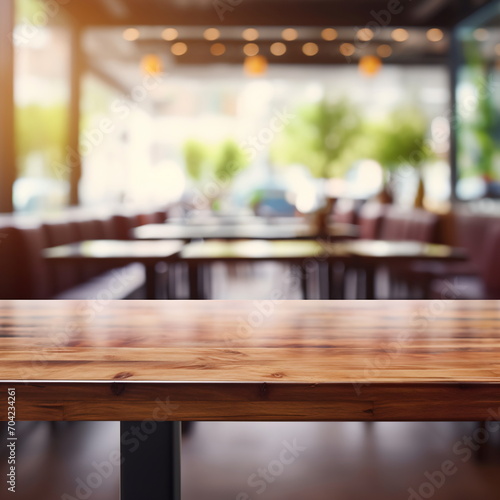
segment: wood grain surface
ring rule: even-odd
[[[500,406],[500,301],[453,301],[444,299],[433,301],[102,301],[0,301],[0,419],[6,419],[7,387],[16,387],[18,420],[132,420],[157,418],[179,420],[481,420],[497,413]]]

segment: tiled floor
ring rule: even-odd
[[[246,500],[260,498],[264,500],[379,500],[415,500],[432,498],[436,500],[498,500],[500,496],[500,435],[492,434],[484,449],[486,453],[482,460],[471,454],[469,460],[465,439],[474,433],[475,423],[382,423],[376,424],[344,423],[210,423],[195,423],[193,431],[183,442],[183,500]],[[119,429],[117,423],[77,423],[73,424],[19,423],[18,478],[17,500],[71,500],[84,498],[94,500],[118,500],[119,471],[115,468],[100,475],[94,473],[118,449]],[[0,477],[6,477],[6,453],[3,445],[0,449]],[[0,498],[9,498],[2,480]],[[449,474],[435,473],[444,466]],[[0,442],[5,442],[5,435],[2,427]],[[411,487],[418,495],[411,496]]]

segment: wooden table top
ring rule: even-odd
[[[168,260],[177,256],[184,245],[184,241],[152,241],[130,240],[89,240],[45,249],[43,253],[44,257],[51,260],[66,261],[75,261],[94,260],[119,262],[141,262],[146,263],[150,261],[155,262],[162,260]]]
[[[324,255],[324,246],[319,241],[313,240],[283,240],[277,241],[255,240],[229,241],[222,241],[210,240],[212,241],[192,242],[186,244],[180,254],[180,258],[184,260],[205,262],[216,260],[228,261],[235,260],[247,260],[251,261],[258,260],[275,260],[300,261],[306,258],[316,258]]]
[[[483,420],[500,407],[500,301],[451,301],[444,299],[440,301],[96,301],[0,301],[0,398],[0,419],[6,419],[7,387],[16,387],[17,420],[136,420],[152,418],[166,400],[170,406],[169,420]]]
[[[166,240],[170,239],[183,240],[209,239],[232,240],[252,239],[269,240],[281,240],[305,238],[315,238],[318,233],[316,228],[305,222],[299,222],[294,224],[279,224],[257,223],[237,225],[217,224],[195,225],[160,224],[149,224],[137,227],[133,232],[135,238],[150,240]],[[338,224],[328,227],[328,235],[333,238],[349,238],[357,235],[356,227],[348,224]]]
[[[446,245],[413,241],[364,240],[349,241],[334,243],[329,250],[331,254],[347,254],[352,256],[379,259],[416,259],[463,260],[467,258],[465,249]]]
[[[296,240],[266,241],[262,240],[244,241],[211,241],[186,243],[180,255],[182,260],[199,261],[226,260],[285,260],[289,261],[313,258],[331,258],[337,260],[357,260],[381,262],[387,260],[391,261],[402,260],[466,260],[466,254],[462,249],[449,246],[410,241],[357,240],[337,242],[330,242],[319,239],[313,240]]]
[[[181,217],[169,217],[166,221],[166,225],[185,225],[192,226],[215,225],[222,225],[235,226],[249,224],[284,225],[295,225],[308,223],[307,218],[302,216],[271,216],[267,217],[248,214],[244,215],[234,215],[227,214],[223,215],[205,215]]]

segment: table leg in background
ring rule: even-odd
[[[342,262],[329,261],[328,264],[328,294],[326,297],[331,300],[345,299],[346,279],[346,274],[347,272],[345,264]]]
[[[301,266],[297,266],[298,273],[300,278],[300,283],[301,287],[302,297],[305,301],[309,297],[308,290],[308,285],[309,283],[307,270]]]
[[[375,266],[371,265],[367,265],[364,269],[365,273],[365,299],[372,300],[376,298],[376,293],[375,289],[376,285],[376,270]]]
[[[120,491],[120,500],[136,500],[140,499],[155,500],[180,500],[180,462],[181,422],[161,422],[149,421],[145,424],[156,425],[156,429],[150,434],[143,432],[141,427],[145,422],[142,422],[121,422],[120,429],[121,443],[120,443],[122,463],[121,468]]]
[[[327,260],[323,262],[318,262],[318,271],[319,299],[329,299],[331,291],[331,273],[330,264]]]
[[[202,298],[199,295],[200,289],[199,291],[200,286],[199,273],[199,268],[198,264],[194,262],[190,262],[188,267],[189,283],[189,299],[194,300],[198,300]]]
[[[146,299],[157,299],[156,284],[156,268],[155,264],[147,264],[146,267]]]

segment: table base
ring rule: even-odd
[[[136,500],[142,498],[150,500],[180,500],[180,459],[181,437],[181,422],[159,422],[153,421],[133,421],[120,423],[121,474],[120,485],[120,500]]]

